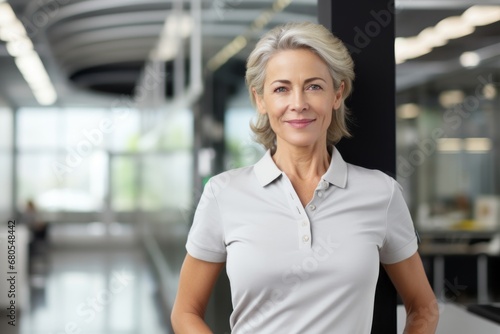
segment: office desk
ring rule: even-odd
[[[421,239],[421,243],[419,246],[419,252],[423,258],[427,256],[432,257],[432,267],[433,275],[432,286],[436,295],[439,296],[446,288],[445,262],[449,259],[458,256],[462,256],[475,258],[476,263],[477,287],[477,303],[486,304],[490,302],[489,271],[488,273],[489,261],[492,258],[497,258],[500,254],[500,237],[492,231],[471,231],[449,230],[437,230],[433,231],[425,231],[419,232]]]

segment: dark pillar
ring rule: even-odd
[[[351,163],[365,167],[378,169],[392,176],[396,176],[395,109],[394,11],[394,0],[361,0],[355,1],[333,0],[318,0],[318,12],[319,22],[328,28],[347,45],[354,61],[356,77],[353,94],[346,104],[352,111],[354,123],[351,127],[353,138],[341,141],[337,146],[345,160]],[[385,271],[381,268],[375,299],[374,319],[371,333],[395,334],[397,330],[396,308],[397,302],[397,294]]]

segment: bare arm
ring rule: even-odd
[[[428,282],[419,254],[415,253],[413,256],[403,261],[394,264],[384,265],[385,269],[401,297],[405,306],[407,318],[404,334],[431,334],[435,333],[439,317],[439,308],[434,294]]]
[[[179,334],[186,333],[212,333],[204,321],[204,317],[207,305],[211,292],[224,263],[215,263],[207,262],[194,258],[187,254],[181,270],[178,290],[171,316],[171,320],[174,332]]]

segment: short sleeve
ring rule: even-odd
[[[417,236],[408,207],[403,197],[401,186],[392,178],[390,178],[391,182],[392,194],[387,209],[386,235],[384,243],[380,251],[380,261],[385,264],[390,264],[402,261],[410,257],[416,252],[418,247]]]
[[[215,195],[212,190],[211,179],[206,185],[195,212],[193,224],[189,232],[186,245],[187,252],[193,257],[204,261],[221,263],[226,261],[226,250],[224,240],[224,236],[220,212]]]

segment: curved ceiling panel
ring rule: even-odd
[[[24,17],[36,18],[37,13],[51,13],[50,18],[43,27],[44,39],[50,46],[50,52],[61,71],[77,86],[109,92],[119,91],[125,93],[130,93],[136,83],[145,61],[158,40],[166,19],[172,8],[172,1],[158,0],[71,0],[55,8],[56,1],[48,2],[31,2],[25,10]]]
[[[145,62],[157,44],[168,16],[181,4],[186,12],[190,10],[190,0],[8,0],[25,26],[51,76],[63,94],[58,94],[67,99],[71,99],[67,91],[73,87],[116,93],[130,93],[138,81]],[[252,23],[265,12],[273,9],[278,0],[200,0],[202,7],[202,63],[206,64],[238,35],[245,35],[248,40],[248,46],[233,55],[241,61],[246,58],[250,48],[261,34],[262,30],[250,30]],[[276,11],[264,29],[280,23],[291,21],[316,21],[316,0],[295,0],[282,12]],[[167,80],[171,80],[173,76],[167,74]],[[166,68],[171,69],[172,65],[168,63]],[[173,83],[166,81],[167,87]],[[185,56],[190,55],[186,49]],[[190,63],[186,58],[185,65]]]

